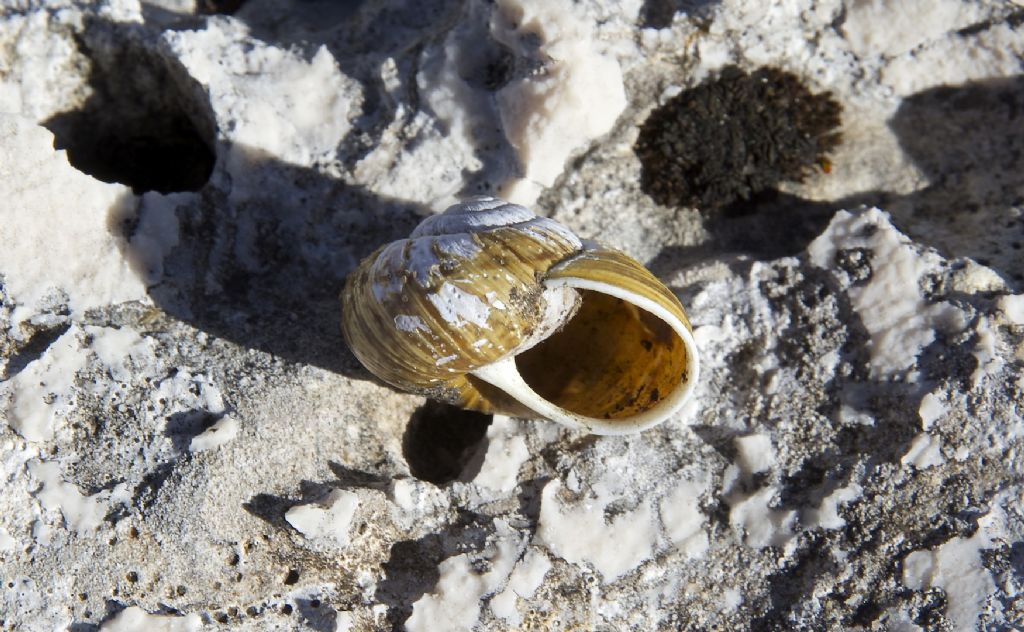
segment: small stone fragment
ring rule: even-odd
[[[193,438],[189,447],[190,452],[198,452],[216,448],[234,439],[238,432],[239,426],[238,421],[231,416],[223,417],[199,435]]]
[[[150,632],[195,632],[201,629],[202,623],[199,615],[194,613],[181,617],[149,614],[137,606],[132,606],[122,611],[106,622],[99,628],[101,632],[137,632],[143,630]]]
[[[293,527],[308,538],[315,540],[320,539],[331,540],[339,546],[346,546],[349,542],[349,533],[353,518],[359,505],[359,499],[355,493],[335,489],[327,496],[322,504],[306,504],[291,508],[285,515],[285,520]]]

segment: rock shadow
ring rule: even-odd
[[[540,476],[522,482],[516,495],[519,513],[525,520],[527,525],[531,532],[535,532],[539,524],[543,489],[553,479],[548,476]]]
[[[1024,582],[1024,541],[1019,541],[1010,545],[1010,566],[1019,581]]]
[[[820,554],[827,545],[818,535],[816,543],[799,550],[784,571],[774,574],[768,578],[769,602],[767,612],[751,619],[748,629],[754,632],[766,632],[792,629],[794,623],[788,619],[792,608],[812,592],[820,576],[837,570],[838,566],[830,557]]]
[[[1018,199],[1023,195],[1019,189],[1024,182],[1024,171],[1012,167],[1024,157],[1024,74],[1008,78],[982,80],[955,86],[943,86],[922,91],[905,99],[889,123],[904,150],[935,186],[945,189],[948,196],[971,198],[992,195],[998,200]]]
[[[314,598],[297,598],[296,603],[300,615],[307,626],[316,632],[334,632],[337,628],[337,612],[332,608],[323,604],[321,600]]]
[[[0,383],[14,378],[31,363],[41,357],[53,343],[70,329],[70,323],[65,321],[59,321],[50,326],[41,327],[32,332],[27,342],[20,346],[6,361],[6,365],[0,365]]]
[[[662,29],[670,27],[676,14],[683,13],[691,17],[695,17],[703,21],[709,21],[711,16],[711,8],[720,3],[720,0],[644,0],[640,13],[640,25],[644,28]]]
[[[663,278],[680,269],[696,266],[711,259],[723,261],[735,275],[746,276],[753,262],[800,256],[814,240],[823,233],[838,210],[869,206],[887,207],[889,201],[898,197],[882,191],[870,191],[832,201],[816,201],[776,190],[765,190],[754,195],[749,199],[736,201],[723,208],[703,212],[703,225],[711,238],[704,243],[692,246],[666,246],[646,265],[657,276]]]
[[[168,461],[157,465],[142,476],[142,480],[133,488],[132,506],[148,511],[156,502],[159,492],[168,480],[175,474],[177,461]]]
[[[296,506],[320,501],[335,489],[352,489],[365,488],[381,490],[385,488],[389,479],[373,473],[357,470],[331,461],[329,466],[336,478],[335,480],[316,481],[300,480],[298,498],[265,493],[259,493],[253,496],[242,506],[245,511],[278,529],[287,530],[293,529],[284,517],[288,510]]]
[[[374,598],[388,607],[386,621],[392,630],[398,632],[404,629],[403,624],[412,613],[413,604],[426,593],[434,588],[440,577],[438,566],[442,560],[457,554],[483,551],[488,536],[493,530],[493,521],[490,517],[461,510],[456,520],[439,533],[432,533],[417,539],[400,541],[392,545],[389,558],[383,565],[384,578],[378,583]]]
[[[1015,293],[1024,287],[1024,199],[1024,75],[1004,79],[988,80],[926,90],[905,99],[889,123],[902,148],[930,182],[923,189],[907,194],[876,190],[827,201],[810,200],[771,189],[704,214],[704,225],[712,239],[697,247],[668,246],[649,264],[656,274],[667,274],[678,267],[725,254],[741,255],[732,265],[748,266],[748,257],[760,260],[799,255],[826,228],[836,210],[876,205],[890,213],[897,228],[917,241],[934,247],[948,258],[967,256],[997,271]]]
[[[283,496],[265,493],[260,493],[253,496],[242,506],[245,511],[278,529],[287,530],[291,528],[284,517],[288,510],[302,503],[302,501],[293,499]]]
[[[223,417],[227,413],[221,412],[215,413],[205,410],[198,409],[174,413],[167,418],[164,429],[164,435],[170,439],[175,450],[181,454],[189,453],[192,440]]]
[[[927,224],[919,228],[909,227],[908,233],[929,242],[947,256],[967,256],[997,271],[1016,292],[1024,288],[1024,178],[1024,74],[1008,78],[986,80],[929,89],[906,98],[889,123],[904,150],[929,180],[930,186],[907,197],[912,216],[901,220],[915,219]]]
[[[371,379],[346,346],[340,331],[341,309],[340,294],[346,275],[367,255],[384,243],[406,236],[428,211],[414,204],[381,197],[333,179],[313,169],[284,164],[248,147],[220,147],[221,161],[230,161],[232,168],[219,171],[220,180],[227,180],[227,190],[209,185],[197,198],[175,208],[179,234],[178,244],[163,260],[162,281],[148,290],[151,298],[164,312],[211,335],[301,365],[312,365],[356,379]],[[128,260],[145,260],[152,253],[130,251]],[[128,236],[129,250],[148,242]],[[147,208],[144,203],[142,221],[146,221]]]

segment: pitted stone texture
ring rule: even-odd
[[[186,3],[26,3],[0,17],[0,107],[10,133],[0,139],[8,192],[3,233],[22,236],[0,254],[0,481],[0,627],[118,629],[137,621],[178,629],[249,629],[380,630],[445,621],[454,629],[1004,629],[1023,619],[1024,335],[1021,312],[1019,76],[1020,17],[1010,3],[953,1],[919,29],[911,52],[854,39],[857,15],[898,10],[888,2],[573,3],[573,20],[584,20],[588,49],[620,67],[627,105],[606,135],[581,141],[541,193],[535,209],[641,258],[677,292],[692,317],[705,368],[695,403],[664,425],[632,437],[589,437],[534,420],[495,419],[477,443],[432,441],[408,447],[410,421],[423,402],[371,382],[341,341],[337,295],[343,277],[366,255],[459,195],[490,192],[522,166],[505,133],[494,92],[514,76],[543,86],[546,65],[530,66],[530,34],[506,24],[503,33],[522,37],[511,64],[492,36],[492,3],[246,3],[232,16],[188,16]],[[659,206],[641,192],[634,146],[638,125],[656,105],[729,64],[777,66],[836,96],[850,115],[831,167],[733,217]],[[72,171],[38,123],[89,100],[91,60],[73,49],[76,37],[116,50],[144,51],[137,64],[155,64],[176,81],[175,105],[212,139],[217,163],[200,191],[139,196]],[[444,75],[467,90],[450,101],[438,88],[447,46],[480,41],[484,54],[471,76]],[[454,480],[437,485],[414,478],[409,453],[426,462],[467,464]],[[963,78],[981,83],[903,95],[930,77]],[[668,19],[644,22],[657,8],[678,8]]]

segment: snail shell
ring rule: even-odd
[[[545,418],[597,434],[628,434],[654,426],[675,413],[691,396],[700,368],[690,325],[677,298],[642,265],[619,251],[582,239],[554,220],[537,216],[524,207],[484,196],[463,202],[423,221],[408,238],[387,244],[366,258],[348,278],[343,293],[343,334],[354,354],[371,372],[390,385],[475,410]]]

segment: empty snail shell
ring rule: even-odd
[[[689,322],[677,298],[638,262],[616,250],[582,239],[554,220],[536,216],[525,207],[482,196],[459,204],[423,221],[408,238],[385,245],[365,259],[349,277],[343,291],[343,335],[355,355],[372,373],[395,387],[475,410],[525,416],[539,416],[597,434],[636,433],[663,421],[679,409],[691,395],[698,376],[698,357]]]

